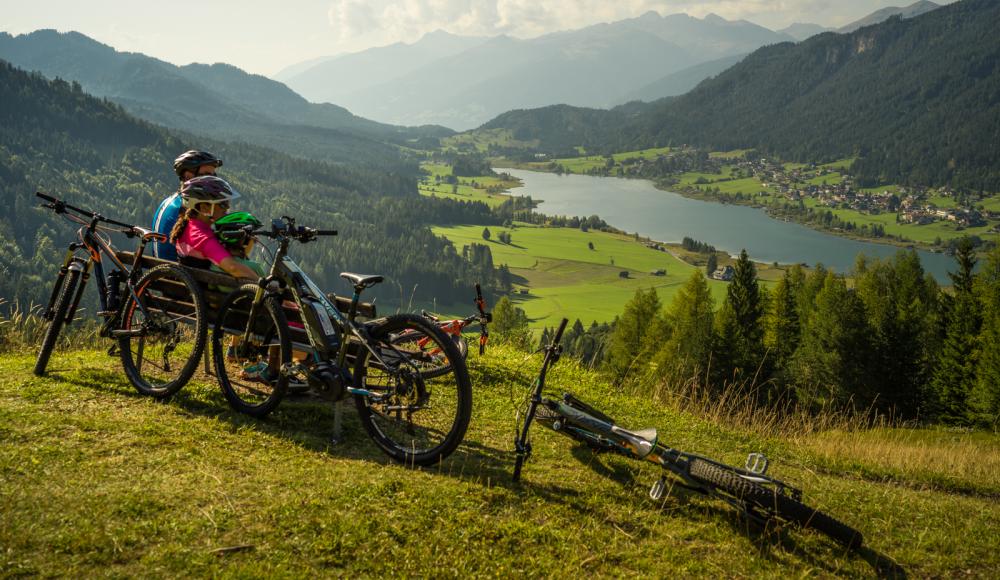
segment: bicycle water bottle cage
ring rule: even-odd
[[[747,471],[755,475],[762,476],[766,474],[769,464],[769,462],[766,456],[762,453],[749,453],[745,465]]]

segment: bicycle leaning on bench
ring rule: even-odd
[[[307,383],[313,392],[333,402],[353,395],[363,427],[376,444],[392,458],[407,464],[428,465],[439,461],[455,450],[464,437],[471,415],[471,386],[466,365],[453,341],[431,321],[419,315],[398,314],[362,323],[355,320],[362,291],[382,281],[384,277],[341,273],[355,291],[346,317],[335,305],[287,254],[290,240],[306,243],[337,233],[299,226],[289,217],[273,220],[270,231],[244,226],[247,235],[270,238],[278,242],[269,275],[256,284],[247,284],[231,293],[219,309],[212,338],[212,354],[217,377],[228,401],[236,410],[262,418],[279,404],[292,380]],[[283,307],[293,301],[303,326],[294,343]],[[415,340],[395,344],[397,336],[411,334],[426,337],[434,344],[420,348]],[[429,376],[426,371],[441,366],[440,356],[430,353],[444,353],[449,372]],[[298,360],[293,360],[293,350],[306,355]],[[353,358],[353,373],[348,369]]]
[[[125,372],[130,382],[140,393],[158,398],[169,397],[185,385],[197,368],[206,340],[205,307],[200,289],[188,273],[177,265],[163,264],[143,273],[140,265],[146,244],[154,240],[163,241],[165,236],[146,229],[107,218],[97,213],[75,207],[47,194],[36,192],[36,196],[46,201],[42,206],[82,226],[77,232],[79,241],[70,243],[43,315],[48,324],[34,368],[36,376],[44,374],[62,328],[73,320],[92,270],[96,275],[100,307],[96,315],[105,318],[98,335],[114,339]],[[131,268],[118,258],[109,238],[101,233],[116,232],[141,240]],[[115,269],[105,273],[103,256],[108,256]]]
[[[561,400],[544,397],[545,380],[548,369],[559,359],[561,352],[560,340],[568,320],[563,319],[551,343],[546,347],[542,368],[533,386],[523,422],[519,421],[515,443],[516,456],[513,477],[517,482],[524,462],[532,455],[528,436],[531,423],[537,420],[555,431],[583,443],[596,452],[606,451],[656,464],[680,479],[680,486],[727,502],[752,520],[762,523],[775,519],[814,529],[823,533],[849,548],[861,547],[863,534],[828,515],[801,502],[801,491],[766,475],[768,460],[763,454],[750,453],[745,468],[733,467],[702,456],[674,449],[658,441],[657,431],[653,428],[634,431],[623,428],[612,418],[588,405],[569,393],[564,393]],[[650,489],[650,498],[660,500],[668,488],[666,477],[662,476]]]

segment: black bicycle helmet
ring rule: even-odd
[[[248,212],[242,211],[236,212],[228,213],[213,224],[216,234],[218,238],[224,246],[241,246],[246,242],[247,236],[245,229],[246,225],[255,228],[264,225],[257,218]]]
[[[215,176],[205,175],[190,179],[182,184],[180,193],[183,207],[188,208],[193,208],[199,203],[207,203],[214,204],[232,201],[239,198],[240,194],[235,190],[224,180]]]
[[[197,174],[198,168],[204,165],[212,165],[217,168],[223,166],[223,161],[207,151],[190,150],[183,153],[176,158],[174,162],[174,169],[179,178],[183,180],[183,175],[187,171]]]

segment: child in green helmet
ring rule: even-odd
[[[267,276],[261,263],[249,259],[249,255],[253,248],[254,238],[244,229],[248,226],[252,228],[260,227],[262,223],[254,216],[248,212],[240,211],[227,214],[217,220],[213,225],[217,237],[221,243],[237,261],[247,266],[261,277]],[[213,264],[212,270],[216,269]]]

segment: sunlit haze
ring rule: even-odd
[[[140,52],[175,64],[227,62],[253,73],[271,75],[283,68],[305,60],[399,42],[412,42],[429,32],[442,29],[454,34],[489,36],[503,34],[524,38],[637,16],[651,10],[665,15],[683,12],[700,18],[712,12],[729,20],[744,19],[776,30],[800,21],[836,28],[884,7],[909,5],[913,0],[601,0],[302,0],[284,3],[256,0],[215,0],[197,3],[94,0],[39,0],[15,3],[7,0],[0,31],[16,35],[47,28],[63,31],[75,30],[122,51]],[[948,4],[953,0],[935,0],[939,4]]]

